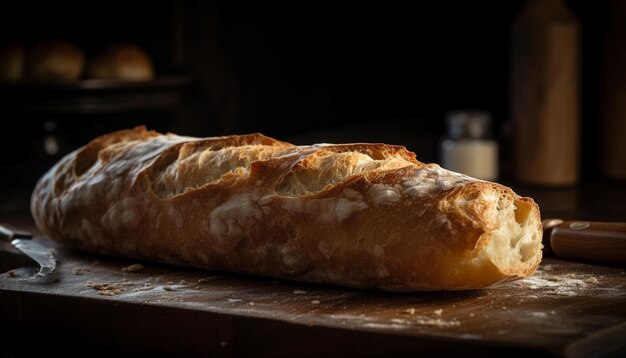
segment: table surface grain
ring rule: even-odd
[[[148,342],[156,337],[147,333],[136,333],[141,323],[154,321],[158,317],[191,317],[154,323],[172,331],[193,329],[194,324],[211,326],[207,331],[195,332],[197,343],[185,343],[185,334],[176,344],[185,344],[183,351],[191,349],[190,344],[215,345],[205,349],[228,356],[244,352],[255,345],[246,335],[262,335],[264,340],[279,339],[282,352],[288,352],[287,342],[305,338],[309,331],[323,341],[349,333],[351,342],[372,341],[383,335],[387,340],[397,338],[401,343],[391,343],[393,347],[376,346],[383,353],[399,347],[398,353],[409,353],[426,341],[440,353],[466,347],[567,356],[609,355],[624,351],[626,343],[626,269],[597,266],[546,258],[533,276],[482,290],[457,292],[394,293],[310,284],[233,274],[211,272],[88,254],[66,249],[47,239],[38,239],[54,251],[59,262],[56,279],[51,282],[40,282],[27,279],[32,270],[25,267],[3,273],[0,278],[0,314],[18,327],[28,329],[34,325],[47,330],[66,324],[75,326],[73,334],[86,342],[108,341],[108,349],[128,349],[128,343],[115,336],[132,329],[134,336]],[[107,319],[123,319],[126,325],[130,317],[139,322],[135,328],[120,329],[118,324]],[[102,326],[117,327],[111,338]],[[130,345],[140,351],[146,347],[135,342]],[[364,353],[349,347],[347,353]],[[247,321],[264,323],[250,325]],[[272,337],[272,332],[284,337]],[[276,346],[265,352],[275,352]],[[368,348],[367,354],[377,352]]]

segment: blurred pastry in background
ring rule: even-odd
[[[137,46],[129,44],[118,44],[109,47],[91,61],[88,67],[88,75],[90,78],[103,79],[113,79],[125,81],[146,81],[154,79],[154,70],[151,58],[147,53]]]
[[[23,76],[25,56],[24,51],[25,53],[24,47],[20,45],[11,45],[0,48],[0,82],[18,82],[22,80]]]
[[[37,82],[73,82],[79,79],[85,66],[85,56],[82,50],[78,47],[70,42],[62,40],[52,40],[35,44],[27,54],[26,69],[27,78],[32,81]]]

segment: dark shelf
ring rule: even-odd
[[[130,82],[111,80],[88,79],[66,84],[48,84],[26,83],[0,85],[0,109],[5,112],[22,113],[69,114],[88,114],[111,113],[152,110],[175,107],[183,102],[185,90],[193,84],[192,76],[185,74],[161,76],[151,81],[139,82]]]

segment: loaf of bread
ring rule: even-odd
[[[164,135],[140,127],[101,136],[65,157],[41,178],[32,194],[31,209],[39,229],[67,246],[93,252],[195,267],[311,282],[398,291],[479,289],[504,281],[531,275],[541,259],[541,225],[538,207],[532,199],[520,197],[507,187],[444,170],[435,164],[422,164],[405,147],[380,144],[356,144],[296,146],[257,134],[199,139],[168,134]]]
[[[138,47],[134,45],[126,44],[118,44],[109,47],[105,51],[93,58],[88,67],[88,73],[89,77],[97,79],[112,79],[124,81],[146,81],[154,79],[154,70],[152,62],[148,54]]]
[[[77,81],[80,77],[83,71],[85,64],[85,56],[81,49],[72,43],[62,40],[52,40],[38,43],[31,48],[27,56],[26,67],[27,76],[29,80],[37,82],[50,82],[67,83]]]
[[[0,82],[18,82],[22,80],[23,76],[23,71],[25,59],[25,51],[23,46],[19,45],[11,45],[0,48]]]

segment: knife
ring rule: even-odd
[[[559,258],[576,261],[581,261],[598,264],[605,265],[626,267],[626,223],[612,222],[568,221],[557,219],[547,219],[542,221],[544,230],[543,234],[544,256],[555,256]]]
[[[28,232],[11,228],[9,226],[0,224],[0,239],[4,239],[10,242],[15,248],[34,261],[39,265],[39,270],[30,278],[40,280],[50,278],[55,270],[56,268],[56,260],[54,256],[47,247],[32,239],[32,235]]]

